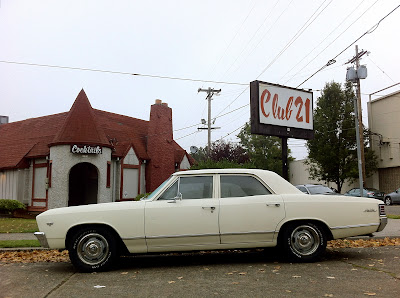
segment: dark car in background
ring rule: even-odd
[[[391,205],[392,204],[400,204],[400,188],[398,188],[398,189],[392,192],[385,195],[384,201],[387,206]]]
[[[363,191],[363,197],[366,197],[378,199],[384,201],[385,194],[381,191],[373,188],[364,188]],[[354,188],[343,194],[346,196],[351,196],[360,197],[360,189],[358,188]]]
[[[338,194],[335,192],[330,188],[326,186],[319,184],[304,184],[294,186],[304,193],[313,195],[314,194],[320,194],[333,195]]]

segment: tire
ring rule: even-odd
[[[392,203],[392,201],[390,197],[385,197],[384,202],[386,206],[390,206]]]
[[[289,260],[297,262],[313,262],[318,260],[322,256],[326,249],[327,243],[327,239],[325,234],[322,228],[315,224],[311,223],[295,223],[290,225],[284,230],[283,237],[283,241],[282,245],[285,253]]]
[[[87,227],[77,231],[72,237],[68,247],[69,255],[71,262],[79,271],[84,272],[105,271],[111,268],[111,267],[118,257],[118,250],[117,243],[113,234],[107,229],[103,227]]]

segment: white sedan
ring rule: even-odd
[[[131,253],[138,254],[142,253],[245,248],[256,248],[280,246],[289,259],[296,261],[316,261],[325,250],[328,240],[360,235],[367,235],[382,230],[387,222],[383,201],[367,198],[317,195],[311,196],[304,194],[291,184],[273,172],[253,169],[224,169],[176,172],[145,200],[87,205],[54,209],[49,210],[36,217],[40,232],[35,233],[43,246],[55,249],[68,248],[71,261],[80,271],[89,272],[109,269],[119,255]]]

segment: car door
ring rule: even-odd
[[[398,189],[394,192],[394,193],[392,197],[392,202],[396,204],[399,204],[400,202],[400,188]]]
[[[214,175],[206,175],[204,176],[194,176],[180,177],[165,191],[155,200],[146,203],[145,212],[145,230],[146,240],[149,252],[176,250],[186,250],[195,249],[201,246],[205,248],[209,247],[211,248],[216,246],[220,243],[218,221],[219,205],[219,201],[214,195]]]
[[[257,177],[250,175],[220,175],[220,212],[219,216],[221,240],[221,244],[246,243],[256,243],[269,242],[273,240],[278,223],[285,217],[285,211],[283,201],[281,195],[273,194]]]

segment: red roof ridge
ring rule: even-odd
[[[62,126],[54,138],[50,146],[62,144],[77,144],[100,145],[110,147],[111,146],[103,130],[97,122],[94,114],[94,110],[91,105],[83,88],[78,95],[67,116]]]

